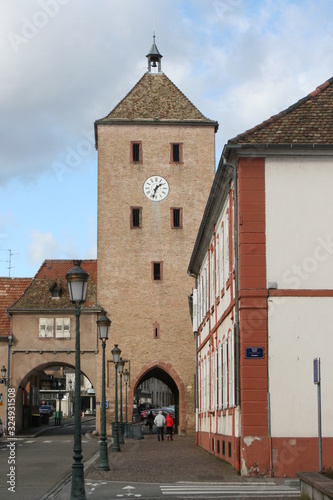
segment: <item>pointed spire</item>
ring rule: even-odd
[[[151,69],[157,67],[156,63],[158,63],[158,72],[161,72],[161,58],[163,57],[159,52],[156,45],[155,40],[155,31],[153,34],[153,44],[151,48],[149,53],[145,56],[148,58],[148,71],[151,72]]]

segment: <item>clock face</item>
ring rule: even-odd
[[[167,181],[163,177],[155,175],[148,178],[145,182],[143,187],[144,193],[149,200],[158,202],[166,198],[169,192],[169,185]]]

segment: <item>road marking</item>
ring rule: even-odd
[[[30,444],[35,442],[35,440],[27,440],[29,441],[24,441],[24,444]]]
[[[127,492],[129,493],[117,494],[117,497],[121,498],[126,497],[133,497],[137,498],[142,497],[142,495],[137,493],[131,492]],[[135,490],[136,488],[132,486],[129,485],[125,487],[124,486],[123,490]]]
[[[52,440],[44,440],[43,443],[52,443]]]
[[[212,495],[219,495],[219,498],[238,498],[245,495],[248,498],[264,498],[266,499],[280,497],[283,495],[286,498],[299,497],[301,493],[299,489],[283,485],[279,486],[274,483],[225,483],[217,484],[193,483],[193,484],[162,486],[160,488],[163,495],[191,495],[191,497],[203,495],[207,494]]]

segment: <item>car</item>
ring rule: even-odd
[[[53,413],[53,407],[50,405],[42,405],[39,410],[40,417],[42,415],[49,415],[47,416],[52,417]]]

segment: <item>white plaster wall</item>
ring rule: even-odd
[[[331,288],[333,283],[333,199],[332,195],[333,177],[333,159],[323,158],[280,158],[266,160],[265,169],[266,199],[266,241],[267,263],[267,281],[278,282],[278,289],[324,289]]]
[[[314,437],[318,435],[317,403],[317,387],[313,382],[313,360],[316,356],[321,358],[322,380],[321,388],[322,396],[322,436],[333,436],[333,403],[332,392],[333,370],[333,297],[275,297],[269,299],[268,316],[268,346],[269,386],[271,401],[271,421],[273,437]]]

